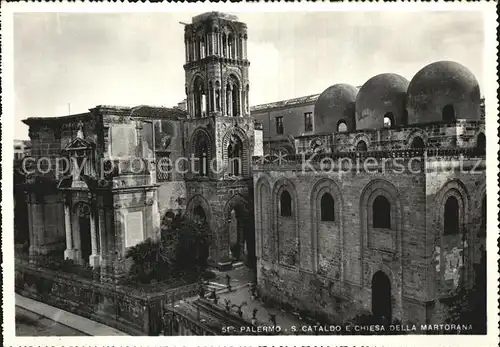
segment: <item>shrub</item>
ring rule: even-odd
[[[196,278],[204,275],[207,264],[209,242],[208,237],[208,225],[203,221],[192,221],[178,214],[161,225],[161,235],[160,240],[156,240],[148,239],[129,249],[126,254],[126,257],[131,258],[133,262],[129,272],[127,282],[146,284],[181,278]]]

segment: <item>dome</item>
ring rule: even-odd
[[[383,73],[375,76],[369,79],[360,89],[356,99],[356,130],[373,129],[380,129],[384,127],[384,118],[387,116],[391,121],[391,126],[396,126],[406,124],[405,110],[406,92],[410,81],[399,75],[390,73]]]
[[[357,92],[357,88],[347,84],[336,84],[328,88],[320,95],[315,104],[314,109],[314,121],[316,132],[337,132],[340,124],[342,130],[352,131],[355,130],[355,103]]]
[[[451,122],[457,119],[467,119],[476,120],[480,119],[480,91],[478,83],[475,77],[469,69],[455,62],[449,61],[440,61],[428,65],[423,68],[414,76],[409,85],[407,94],[408,96],[407,107],[409,124],[421,124],[444,121]]]

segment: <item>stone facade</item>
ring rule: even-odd
[[[210,261],[215,264],[243,259],[254,265],[253,217],[251,159],[254,152],[254,122],[249,113],[248,98],[249,90],[246,25],[237,21],[236,17],[214,12],[193,18],[192,24],[186,25],[185,37],[186,41],[186,107],[171,108],[143,106],[132,107],[98,106],[83,114],[50,118],[30,118],[24,121],[29,126],[33,149],[32,156],[26,159],[28,167],[26,183],[30,236],[30,259],[35,263],[42,257],[55,255],[101,268],[102,280],[118,280],[127,273],[130,263],[125,257],[127,249],[148,238],[158,238],[162,218],[168,213],[201,214],[209,223],[211,230]],[[262,143],[256,149],[262,153]]]
[[[454,297],[461,288],[471,288],[475,281],[474,267],[485,259],[485,241],[486,195],[484,118],[478,110],[475,114],[428,123],[408,125],[402,115],[392,115],[401,122],[387,126],[377,121],[367,130],[365,121],[362,128],[307,136],[297,136],[294,140],[295,154],[254,157],[254,201],[257,255],[257,278],[261,294],[268,299],[337,323],[345,322],[359,315],[371,314],[382,322],[387,319],[404,323],[442,323],[451,308],[447,300]],[[344,112],[330,115],[337,118],[352,117],[350,123],[355,124],[356,111],[353,107],[350,114]],[[474,94],[472,99],[465,98],[455,101],[465,108],[467,103],[477,104]],[[363,107],[370,107],[369,88],[365,88]],[[476,79],[459,77],[454,80],[470,83]],[[380,86],[386,91],[401,85]],[[373,113],[379,114],[384,110],[371,109]],[[338,98],[330,92],[333,104]],[[430,104],[436,105],[429,94]],[[446,102],[454,104],[448,97]]]

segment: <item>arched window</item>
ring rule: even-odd
[[[389,112],[384,115],[384,128],[390,128],[394,126],[394,117],[392,113],[393,112]]]
[[[416,149],[421,149],[425,148],[425,146],[424,142],[421,137],[418,136],[414,138],[411,144],[411,148]]]
[[[457,198],[451,195],[446,201],[445,205],[444,214],[444,235],[459,234],[459,206]]]
[[[453,122],[456,120],[454,107],[451,105],[447,105],[443,107],[442,114],[443,121],[448,122]]]
[[[374,201],[372,206],[373,218],[373,228],[380,228],[391,229],[391,206],[389,202],[386,197],[382,196],[378,196]]]
[[[222,36],[222,49],[223,57],[227,57],[227,38],[225,33],[223,33]]]
[[[322,197],[321,198],[321,221],[335,221],[334,199],[333,199],[332,195],[328,193],[324,193]]]
[[[337,125],[337,132],[347,132],[348,128],[347,129],[347,124],[344,120],[340,120]]]
[[[481,218],[480,231],[480,235],[484,235],[483,236],[486,234],[487,226],[486,228],[487,220],[487,202],[486,195],[485,195],[482,200],[481,209]]]
[[[359,151],[366,152],[367,150],[367,145],[365,141],[362,140],[358,142],[356,146],[356,150]]]
[[[280,215],[284,217],[291,217],[292,215],[292,203],[291,196],[289,192],[285,190],[281,193],[280,200]]]
[[[480,133],[477,138],[477,142],[476,147],[478,151],[478,153],[482,155],[486,154],[486,140],[485,135],[484,133]]]
[[[230,139],[228,147],[228,165],[229,175],[235,176],[239,176],[242,174],[241,170],[242,166],[243,150],[243,146],[241,141],[238,136],[234,135]]]
[[[206,97],[204,88],[204,84],[203,80],[199,77],[198,76],[195,80],[194,85],[194,112],[195,118],[199,118],[203,117],[206,111]]]

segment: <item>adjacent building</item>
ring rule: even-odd
[[[454,62],[444,61],[424,66],[410,82],[397,74],[382,74],[369,79],[360,89],[344,84],[336,84],[324,91],[317,99],[314,108],[315,124],[322,124],[314,135],[294,137],[296,154],[255,159],[253,170],[259,289],[269,299],[339,323],[363,314],[374,315],[378,322],[399,321],[405,323],[442,323],[447,315],[453,298],[460,288],[474,287],[476,265],[484,262],[486,229],[485,131],[478,82],[468,69]]]

